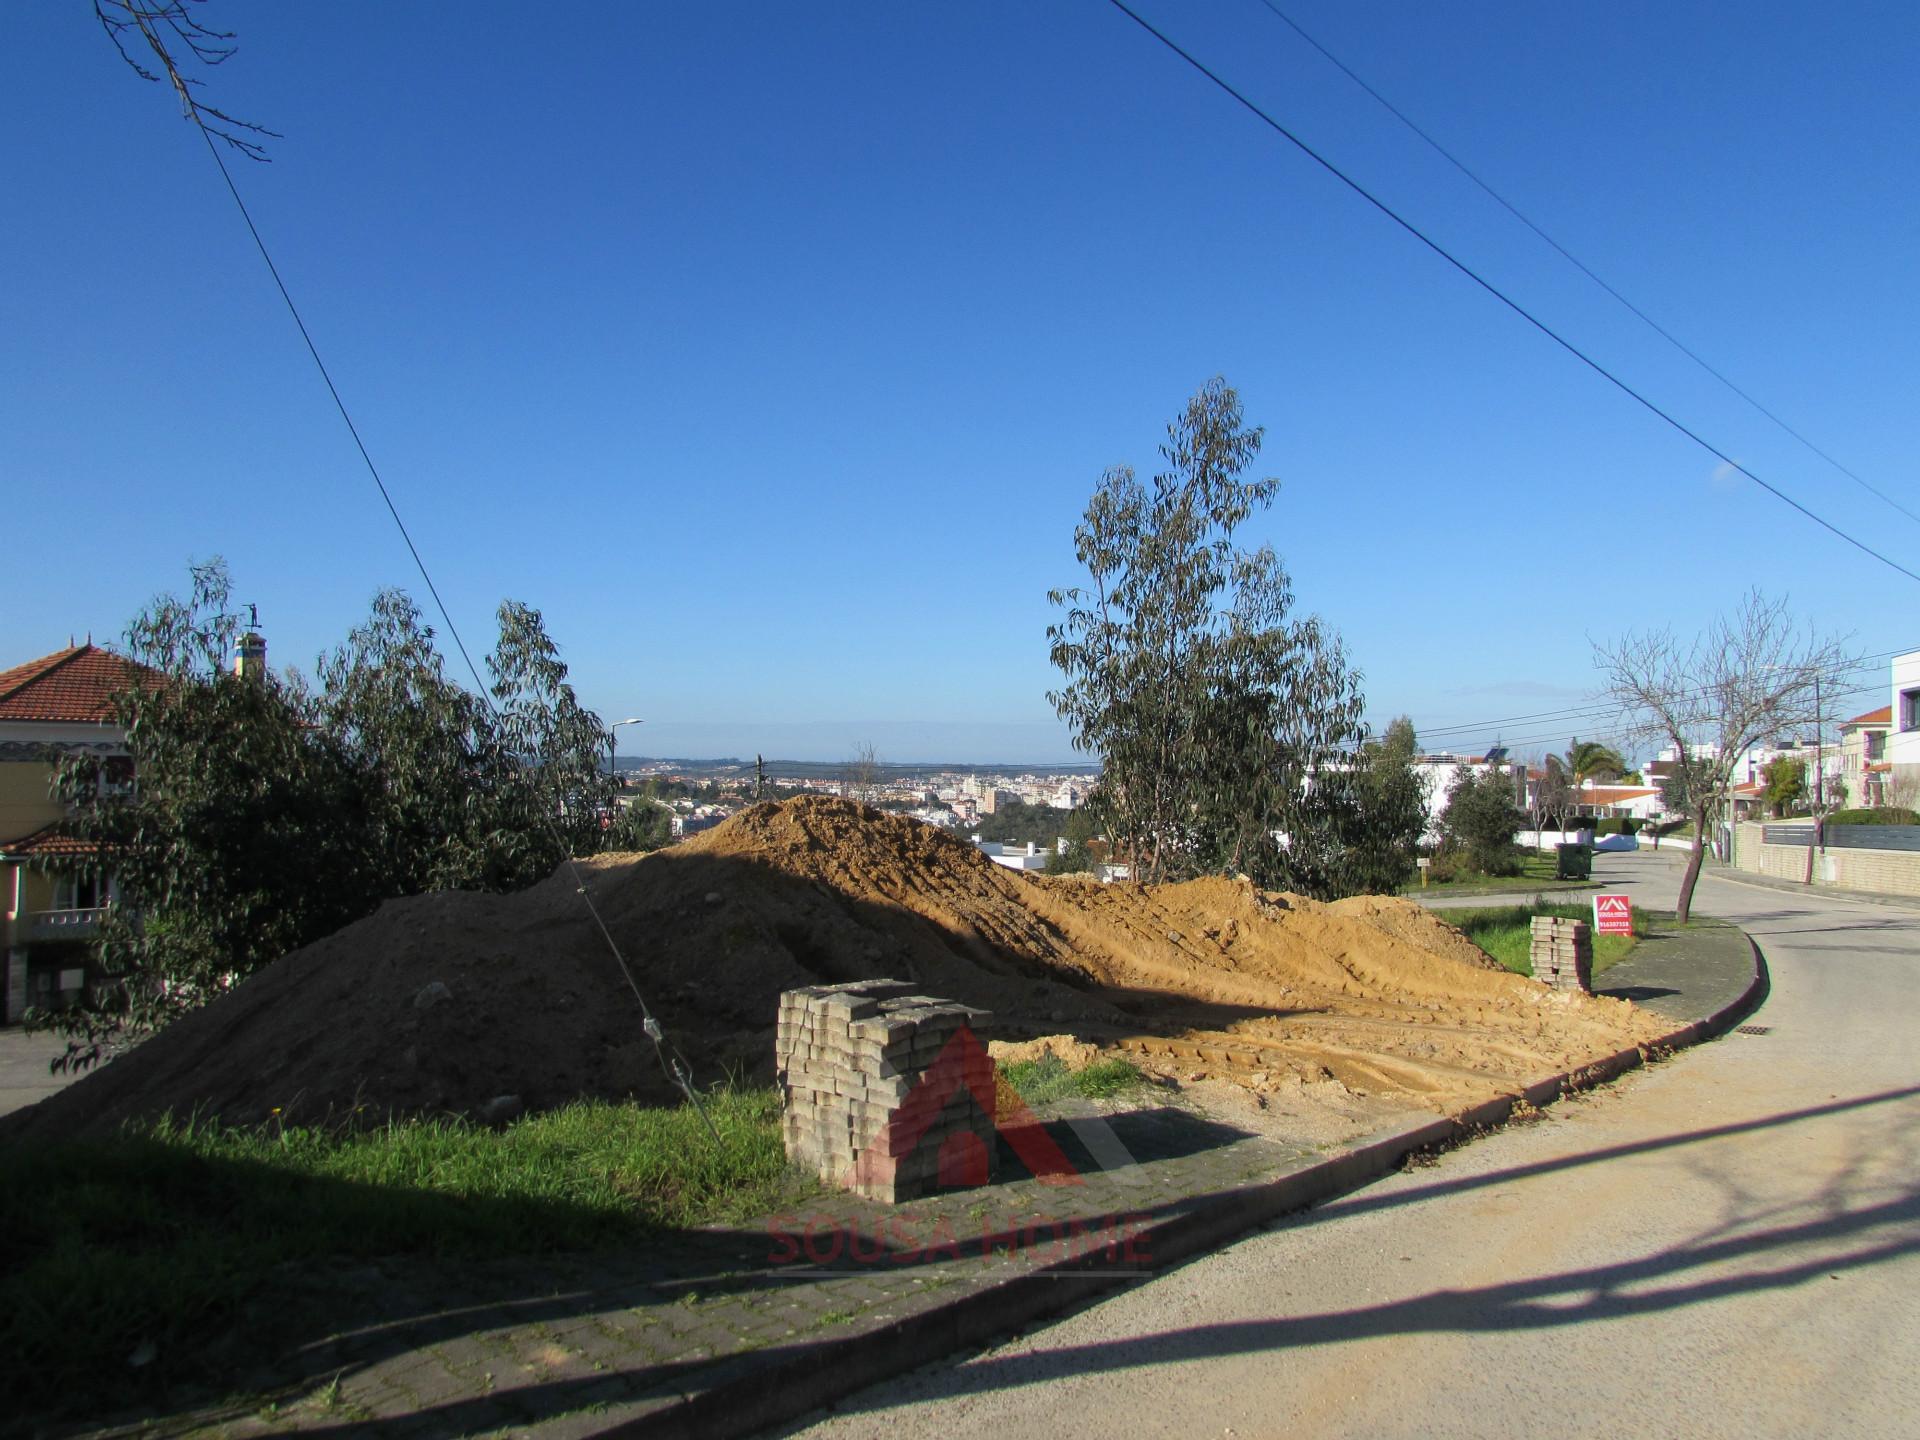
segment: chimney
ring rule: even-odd
[[[249,605],[248,627],[236,642],[233,669],[233,673],[236,678],[257,683],[264,679],[266,671],[266,643],[258,628],[257,605]]]

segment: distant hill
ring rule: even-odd
[[[882,762],[878,767],[881,777],[895,779],[938,772],[990,777],[1026,774],[1063,774],[1098,775],[1101,766],[1091,763],[976,764],[957,762]],[[648,765],[668,765],[681,772],[701,776],[727,776],[753,772],[754,762],[736,757],[707,758],[619,756],[615,762],[618,769],[626,770]],[[769,779],[837,779],[847,774],[850,761],[808,761],[768,759],[764,762]]]

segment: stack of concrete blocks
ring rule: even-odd
[[[907,982],[880,980],[799,989],[782,994],[776,1034],[776,1066],[783,1104],[783,1136],[788,1159],[815,1171],[828,1183],[889,1203],[917,1198],[943,1188],[987,1183],[994,1170],[994,1065],[974,1030],[988,1019],[986,1012],[915,993]]]
[[[1536,916],[1531,920],[1530,957],[1534,977],[1557,989],[1590,994],[1592,955],[1591,930],[1585,921],[1546,916]]]

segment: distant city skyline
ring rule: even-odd
[[[818,763],[852,761],[857,745],[872,742],[884,763],[923,766],[943,764],[1002,765],[1083,765],[1092,761],[1071,751],[1063,728],[1043,722],[1016,724],[941,722],[791,722],[760,725],[746,722],[653,722],[621,732],[620,754],[694,760],[735,757],[750,764],[756,754],[774,759]]]

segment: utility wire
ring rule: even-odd
[[[1462,722],[1430,727],[1416,727],[1416,733],[1422,737],[1488,730],[1510,724],[1562,721],[1573,722],[1618,713],[1618,706],[1609,701],[1596,700],[1560,709],[1514,715],[1473,722]],[[1829,683],[1840,683],[1847,677],[1884,663],[1896,655],[1910,653],[1909,648],[1868,654],[1840,662],[1823,674]],[[1695,698],[1712,693],[1718,686],[1702,686],[1680,692],[1680,698]],[[1868,693],[1880,687],[1870,682],[1846,693]]]
[[[1517,716],[1481,722],[1468,722],[1429,727],[1417,727],[1417,733],[1422,741],[1432,738],[1496,731],[1504,725],[1524,725],[1530,729],[1546,724],[1576,725],[1586,721],[1602,721],[1619,712],[1619,707],[1611,702],[1596,702],[1591,705],[1561,712],[1545,712],[1530,716]],[[1854,668],[1832,672],[1828,679],[1834,683],[1840,683],[1847,677],[1857,672]],[[1858,686],[1858,693],[1864,693],[1879,689],[1885,681]],[[1697,697],[1709,693],[1705,690],[1684,692],[1679,698]]]
[[[395,503],[348,410],[289,291],[211,135],[192,106],[186,111],[201,135],[341,417],[452,638],[485,704],[498,720],[500,711],[468,650]],[[693,1085],[690,1065],[669,1039],[643,996],[632,969],[600,913],[568,845],[550,816],[541,818],[561,852],[569,872],[595,926],[616,961],[644,1017],[641,1029],[653,1044],[665,1077],[691,1101],[717,1143],[720,1135]]]
[[[1816,456],[1909,519],[1920,524],[1920,515],[1885,493],[1826,451],[1726,375],[1579,259],[1442,144],[1323,45],[1272,0],[1260,0],[1272,14],[1477,187],[1612,298],[1716,380]]]
[[[1565,738],[1563,731],[1554,731],[1515,737],[1497,735],[1492,743],[1506,747],[1510,751],[1521,751],[1538,746],[1555,744]],[[1877,685],[1835,692],[1826,696],[1826,703],[1842,702],[1850,697],[1880,691]],[[1422,752],[1430,757],[1440,754],[1459,754],[1445,750],[1437,752]],[[1508,758],[1517,763],[1523,756],[1513,755]]]
[[[1509,749],[1554,743],[1563,738],[1563,733],[1557,731],[1514,738],[1496,737],[1495,743],[1506,745]],[[1838,691],[1825,695],[1824,703],[1836,703],[1854,696],[1878,692],[1880,687],[1876,685]]]
[[[1436,733],[1448,730],[1475,728],[1577,715],[1591,710],[1608,708],[1605,703],[1596,700],[1558,709],[1500,717],[1484,721],[1470,722],[1434,727]],[[1872,653],[1839,662],[1824,673],[1833,676],[1842,676],[1880,664],[1897,655],[1911,653],[1906,648]],[[1697,686],[1682,692],[1685,696],[1699,696],[1710,692],[1718,686]]]
[[[1493,743],[1503,745],[1510,749],[1527,748],[1537,745],[1554,744],[1565,738],[1564,731],[1555,731],[1512,737],[1497,735]],[[1851,697],[1885,692],[1878,683],[1834,692],[1825,697],[1827,703],[1837,703]]]
[[[1920,574],[1897,562],[1844,531],[1750,470],[1579,348],[1329,160],[1121,0],[1109,0],[1112,5],[1311,160],[1514,313],[1634,401],[1713,456],[1836,537],[1919,584]]]

